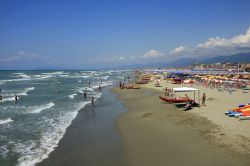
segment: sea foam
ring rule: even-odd
[[[56,105],[52,102],[50,102],[50,103],[38,106],[33,107],[31,111],[28,112],[31,113],[38,113],[42,111],[50,108]]]
[[[76,118],[78,111],[79,110],[91,102],[89,100],[88,102],[84,102],[80,103],[76,109],[72,112],[68,112],[63,116],[57,117],[59,118],[55,120],[51,119],[46,122],[51,124],[51,128],[49,128],[44,132],[46,133],[42,133],[39,143],[31,142],[24,143],[17,145],[16,146],[16,152],[23,154],[18,160],[18,166],[32,166],[46,158],[48,158],[49,154],[57,147],[60,140],[62,138],[66,131],[67,127],[71,124],[72,120]]]
[[[10,118],[6,118],[8,119],[4,119],[0,120],[0,125],[3,124],[9,123],[14,121]]]
[[[78,95],[75,93],[73,94],[72,94],[68,96],[70,99],[74,99],[74,96]]]
[[[24,89],[22,92],[17,93],[17,95],[22,96],[27,96],[28,94],[27,93],[35,89],[35,87],[32,87]]]

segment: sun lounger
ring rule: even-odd
[[[224,113],[230,117],[238,117],[242,114],[241,113],[233,111],[228,111]]]
[[[239,120],[250,120],[250,116],[241,116],[240,115]]]

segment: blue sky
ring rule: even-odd
[[[33,69],[46,67],[75,68],[97,68],[118,66],[126,64],[133,64],[163,61],[168,62],[177,59],[187,57],[192,57],[224,55],[229,55],[235,53],[250,51],[250,0],[174,0],[170,1],[150,0],[81,0],[71,0],[66,1],[60,0],[0,0],[0,69]]]

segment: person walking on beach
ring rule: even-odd
[[[120,90],[122,88],[122,84],[120,80],[119,84]]]
[[[202,100],[202,105],[205,106],[206,106],[205,102],[206,98],[206,95],[207,94],[203,93]]]
[[[94,97],[92,97],[92,105],[94,105]]]

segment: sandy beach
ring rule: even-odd
[[[124,159],[122,142],[120,137],[115,126],[116,118],[123,112],[127,111],[125,107],[120,102],[116,100],[116,96],[110,92],[110,88],[104,88],[103,93],[104,97],[97,100],[94,106],[90,105],[80,110],[76,119],[72,123],[67,130],[64,136],[60,141],[58,147],[50,154],[48,158],[37,164],[37,165],[42,166],[67,166],[72,165],[77,166],[81,166],[85,165],[90,166],[113,166],[117,165],[122,166],[127,166],[126,162]]]
[[[158,95],[164,95],[163,90],[167,85],[168,88],[179,87],[182,85],[174,85],[162,80],[161,83],[162,87],[154,87],[154,82],[144,85],[140,85],[141,89],[124,89],[114,88],[113,92],[118,94],[118,99],[122,101],[129,111],[121,115],[117,122],[118,128],[124,142],[125,155],[129,166],[136,166],[142,165],[146,166],[181,165],[239,165],[250,165],[249,153],[250,145],[250,133],[248,129],[250,121],[239,121],[238,119],[225,116],[224,112],[228,110],[236,107],[240,104],[249,103],[249,94],[242,93],[239,89],[231,95],[226,92],[222,92],[215,89],[211,89],[200,86],[192,86],[199,89],[201,93],[206,93],[207,97],[206,106],[198,107],[186,112],[176,109],[174,110],[172,105],[160,100]],[[193,94],[188,94],[191,98]],[[184,96],[183,92],[180,96]]]

